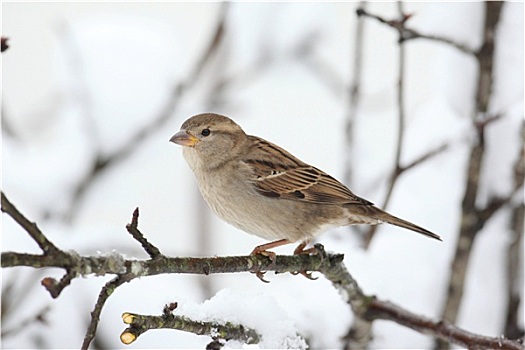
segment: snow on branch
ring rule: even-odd
[[[172,311],[177,307],[177,303],[171,303],[170,305],[166,305],[161,316],[132,314],[127,312],[122,315],[123,322],[130,326],[123,331],[120,337],[122,343],[127,345],[132,343],[143,333],[151,329],[171,329],[180,330],[193,333],[199,335],[208,335],[212,337],[214,341],[223,340],[236,340],[248,344],[256,344],[260,342],[261,336],[254,330],[239,324],[225,323],[227,324],[218,324],[213,322],[199,321],[195,321],[183,316],[174,315]]]
[[[1,261],[2,268],[25,266],[36,268],[52,267],[65,269],[66,273],[60,281],[45,277],[42,283],[55,299],[75,277],[91,275],[117,275],[103,286],[91,315],[91,319],[81,349],[87,349],[95,336],[101,313],[106,301],[119,286],[136,278],[170,273],[187,274],[199,274],[272,271],[278,273],[304,271],[317,271],[324,275],[340,293],[351,308],[356,318],[371,322],[378,319],[389,320],[426,334],[463,346],[480,349],[525,349],[520,342],[498,337],[488,337],[471,333],[445,322],[436,322],[406,310],[392,303],[364,293],[344,265],[342,254],[327,253],[321,244],[316,245],[317,253],[308,255],[276,256],[275,261],[260,255],[203,258],[183,257],[168,257],[161,254],[159,249],[147,241],[143,234],[138,230],[138,209],[133,213],[132,222],[127,225],[128,232],[139,242],[150,256],[149,260],[125,259],[119,254],[100,256],[81,256],[74,252],[64,251],[52,244],[40,229],[22,214],[7,198],[2,191],[2,211],[14,219],[39,245],[43,252],[41,255],[10,252],[2,252]],[[121,340],[127,344],[135,341],[138,336],[150,329],[166,328],[190,331],[197,334],[209,334],[215,342],[221,339],[235,339],[250,343],[257,343],[258,335],[257,330],[230,323],[222,324],[197,322],[187,317],[181,318],[171,314],[177,305],[173,305],[165,309],[163,316],[148,316],[127,312],[123,314],[123,321],[130,326],[121,335]]]

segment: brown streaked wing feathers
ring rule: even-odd
[[[253,148],[247,152],[251,156],[241,160],[251,168],[253,176],[252,180],[258,192],[265,196],[315,203],[340,205],[347,204],[353,204],[372,205],[372,203],[361,198],[352,193],[348,188],[326,173],[299,160],[283,149],[267,141],[250,135],[254,142]]]

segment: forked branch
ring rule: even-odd
[[[136,278],[170,273],[187,274],[199,274],[272,271],[278,273],[302,271],[317,271],[325,276],[341,294],[353,311],[355,316],[371,322],[378,319],[390,320],[415,330],[459,345],[478,348],[507,349],[525,349],[519,342],[502,338],[490,337],[473,334],[449,324],[435,322],[406,310],[394,304],[363,293],[355,279],[350,275],[343,262],[343,255],[326,253],[321,245],[316,245],[317,253],[312,255],[276,256],[275,262],[264,256],[258,255],[227,257],[196,258],[188,257],[165,257],[155,246],[148,242],[138,228],[138,209],[133,214],[132,223],[127,226],[129,231],[133,232],[132,237],[140,243],[151,257],[147,260],[125,259],[120,255],[116,254],[104,256],[81,256],[73,252],[66,252],[53,245],[41,231],[35,235],[36,225],[22,225],[36,242],[45,242],[44,246],[54,246],[41,255],[9,252],[3,252],[1,264],[3,268],[19,266],[27,266],[37,268],[52,267],[66,269],[67,283],[62,283],[60,291],[67,286],[72,279],[78,276],[94,275],[117,275],[102,288],[91,316],[91,321],[82,345],[82,349],[87,349],[95,336],[101,312],[106,301],[119,286]],[[131,327],[123,333],[125,342],[134,341],[139,335],[150,329],[163,328],[175,328],[174,323],[182,321],[165,314],[162,320],[155,316],[146,316],[127,312],[123,320]],[[227,339],[243,325],[202,324],[197,328],[201,333],[202,327],[219,330],[214,336],[219,339],[222,329]],[[22,223],[30,221],[13,206],[2,192],[2,211]],[[244,334],[248,334],[249,342],[253,342],[257,339],[255,335],[257,331],[244,329]],[[184,322],[188,325],[192,320],[185,318]],[[58,297],[59,293],[53,296]]]

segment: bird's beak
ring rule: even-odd
[[[199,139],[189,133],[185,130],[181,130],[171,137],[169,141],[177,144],[182,146],[193,147],[194,147],[196,143],[200,141]]]

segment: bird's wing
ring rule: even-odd
[[[271,143],[256,137],[250,136],[254,140],[252,149],[240,160],[250,168],[251,179],[256,189],[260,194],[268,197],[295,200],[314,203],[339,205],[346,204],[352,204],[371,205],[372,203],[355,195],[344,185],[326,173],[301,161],[283,149]]]

